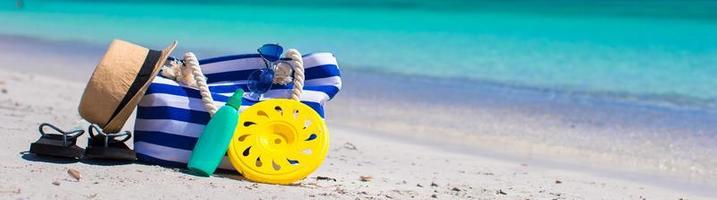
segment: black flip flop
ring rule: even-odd
[[[30,145],[30,153],[40,155],[61,157],[79,159],[83,154],[83,149],[76,145],[76,139],[85,132],[81,130],[64,131],[49,123],[44,123],[39,126],[39,130],[41,137],[35,142]],[[50,127],[60,134],[52,133],[47,133],[44,131],[44,127]]]
[[[127,131],[116,133],[103,133],[100,128],[94,125],[90,125],[89,131],[90,136],[88,140],[88,145],[85,151],[85,158],[90,159],[122,160],[129,161],[133,161],[137,160],[136,153],[127,146],[124,142],[128,141],[131,137],[131,132]],[[117,138],[120,137],[125,137],[119,141]]]

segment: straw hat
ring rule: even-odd
[[[163,50],[159,51],[150,49],[121,40],[113,40],[107,51],[102,59],[95,69],[83,93],[79,107],[79,113],[86,120],[91,123],[98,124],[106,132],[110,133],[119,132],[131,114],[153,79],[157,75],[167,59],[178,43],[175,41]]]

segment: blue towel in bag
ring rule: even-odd
[[[211,117],[203,106],[199,91],[158,75],[152,82],[138,106],[134,137],[134,148],[140,161],[164,166],[185,168],[198,137]],[[242,88],[247,91],[246,85],[249,74],[254,71],[265,66],[259,54],[243,54],[206,59],[198,61],[205,75],[215,103],[219,107],[223,105],[237,88]],[[335,58],[332,53],[314,53],[303,56],[305,71],[305,79],[301,102],[311,107],[324,118],[324,112],[323,107],[327,101],[333,98],[341,89],[341,83],[340,71]],[[269,91],[265,93],[263,98],[289,98],[293,84],[285,85],[275,85]],[[257,102],[244,98],[240,110],[245,109]],[[233,168],[225,157],[219,168],[232,170]]]

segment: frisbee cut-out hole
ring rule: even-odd
[[[255,163],[256,168],[257,167],[261,167],[262,166],[262,162],[260,158],[258,156]]]
[[[247,121],[242,124],[246,127],[248,127],[254,125],[256,125],[256,123],[251,121]]]
[[[294,165],[298,165],[299,163],[299,161],[298,160],[294,160],[288,159],[286,160],[290,163],[288,164]]]
[[[246,157],[247,156],[251,153],[250,152],[251,146],[247,147],[243,152],[242,155]]]
[[[246,134],[248,135],[243,135],[239,137],[238,136],[238,141],[242,142],[246,140],[245,139],[250,135]]]
[[[268,118],[270,118],[267,113],[262,110],[259,110],[257,113],[258,116],[262,116]]]
[[[304,140],[307,141],[311,141],[316,139],[317,137],[317,135],[313,133],[306,139]]]
[[[274,108],[279,114],[283,116],[283,109],[279,106],[275,106]]]
[[[281,168],[280,164],[279,166],[275,161],[272,161],[272,167],[275,171],[279,171]]]
[[[311,120],[307,120],[304,122],[304,126],[303,129],[306,129],[310,127],[312,123],[312,121]]]
[[[313,153],[312,149],[307,148],[307,149],[302,150],[302,153],[307,155],[311,155]]]

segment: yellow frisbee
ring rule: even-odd
[[[312,108],[296,100],[280,99],[270,99],[257,103],[241,112],[240,117],[228,150],[228,156],[233,166],[247,179],[258,182],[277,184],[289,184],[305,178],[319,167],[328,152],[329,142],[329,134],[324,121]]]

